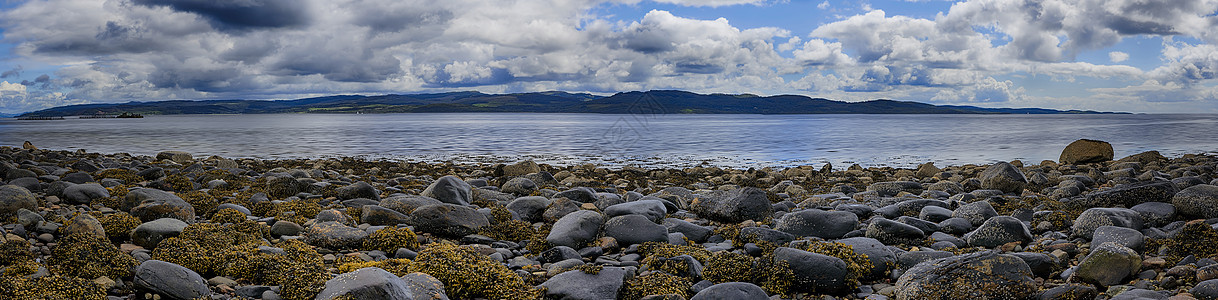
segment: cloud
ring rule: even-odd
[[[268,28],[302,26],[309,22],[308,2],[292,0],[132,0],[136,4],[148,6],[163,6],[171,8],[177,11],[194,13],[206,18],[220,29],[235,29]]]
[[[1165,64],[1151,71],[1153,77],[1166,82],[1174,82],[1182,84],[1190,84],[1205,80],[1218,78],[1218,46],[1209,44],[1195,45],[1169,43],[1164,46],[1163,57],[1167,60]]]
[[[1111,62],[1115,63],[1119,63],[1128,60],[1130,56],[1127,53],[1119,51],[1111,51],[1113,52],[1109,52],[1109,57]]]
[[[825,1],[817,5],[817,8],[823,10],[828,8],[829,6],[830,8],[830,3],[827,1],[829,0],[825,0]]]
[[[12,69],[1,72],[0,73],[0,79],[3,79],[11,77],[16,77],[20,76],[21,72],[23,71],[23,67],[19,65],[18,66]]]

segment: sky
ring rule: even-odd
[[[847,101],[887,99],[988,107],[1033,107],[1155,113],[1218,113],[1218,0],[968,0],[964,1],[718,0],[213,0],[0,0],[0,113],[17,113],[70,104],[187,99],[288,99],[339,94],[400,94],[475,90],[488,93],[551,91],[586,92],[603,95],[626,91],[674,89],[703,93],[793,94]]]

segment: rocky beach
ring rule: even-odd
[[[682,168],[601,167],[593,164],[561,166],[522,161],[507,164],[411,162],[341,158],[271,160],[198,156],[168,149],[153,156],[39,149],[34,145],[0,148],[0,299],[876,299],[1218,299],[1218,156],[1200,153],[1167,158],[1154,151],[1116,158],[1111,143],[1080,139],[1063,148],[1058,161],[1014,161],[980,165],[938,166],[928,163],[912,168],[813,165],[785,168],[758,166],[746,170],[705,166]]]

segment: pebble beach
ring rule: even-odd
[[[1111,143],[1080,139],[1062,149],[1060,159],[943,166],[927,163],[911,168],[811,165],[779,168],[655,167],[539,164],[529,160],[509,163],[409,162],[343,157],[308,159],[268,159],[209,157],[168,149],[154,156],[41,149],[32,144],[0,150],[0,299],[814,299],[1218,299],[1218,155],[1196,153],[1169,158],[1152,151],[1116,158]]]

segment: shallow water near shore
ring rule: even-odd
[[[414,161],[509,162],[521,159],[564,165],[591,162],[610,166],[637,165],[678,167],[703,164],[731,167],[754,167],[834,164],[839,169],[849,165],[909,167],[926,161],[944,165],[978,164],[1016,159],[1034,162],[1057,159],[1062,148],[1078,138],[1100,139],[1112,143],[1118,157],[1156,149],[1166,156],[1218,152],[1218,115],[723,115],[463,113],[437,113],[433,114],[363,114],[183,115],[151,116],[141,119],[72,119],[37,122],[0,118],[0,145],[17,146],[28,140],[40,148],[110,153],[119,152],[148,155],[165,150],[183,150],[198,155],[265,158],[309,158],[339,156],[356,156]]]

